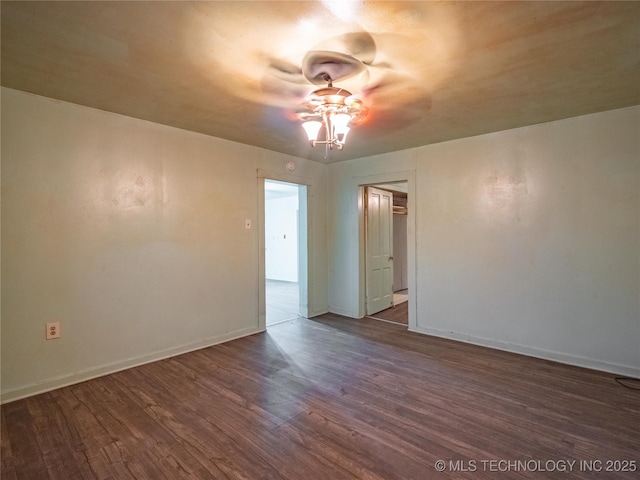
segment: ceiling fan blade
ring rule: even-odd
[[[309,92],[309,87],[308,82],[301,83],[291,82],[269,75],[264,75],[260,82],[261,102],[264,103],[285,108],[296,108],[299,104],[303,103],[305,98]]]
[[[367,115],[360,124],[370,135],[385,135],[391,132],[400,130],[415,122],[431,109],[432,100],[427,90],[411,76],[391,69],[370,67],[369,71],[373,80],[363,89],[359,95],[369,110]]]
[[[284,81],[292,83],[307,83],[307,81],[303,74],[301,67],[297,65],[294,61],[283,58],[274,58],[270,58],[265,72],[265,76],[269,76]]]
[[[295,107],[301,103],[309,92],[310,86],[308,81],[303,74],[298,62],[294,60],[280,57],[272,57],[264,55],[268,63],[259,81],[259,101],[266,104],[290,109]]]
[[[411,103],[425,95],[426,90],[419,82],[409,75],[391,68],[382,68],[371,66],[368,68],[371,79],[367,86],[364,87],[361,94],[367,101],[387,103],[397,106],[400,106]]]
[[[364,31],[346,33],[329,38],[322,41],[315,46],[314,50],[337,52],[353,57],[366,64],[373,62],[376,56],[377,50],[376,43],[371,33]]]

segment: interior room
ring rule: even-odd
[[[1,283],[0,378],[2,479],[244,479],[583,478],[637,479],[640,457],[640,2],[579,1],[539,2],[379,1],[25,2],[1,1]],[[296,228],[269,225],[269,196],[271,184],[298,186]],[[267,280],[298,284],[297,313],[270,323]],[[372,318],[394,304],[394,293],[403,295],[404,322]],[[269,261],[269,251],[292,252],[301,260],[293,270]],[[367,187],[399,194],[371,199]]]

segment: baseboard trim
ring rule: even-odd
[[[430,328],[419,328],[408,330],[413,332],[462,342],[496,349],[542,359],[554,361],[559,363],[627,376],[640,379],[640,368],[596,360],[584,357],[577,356],[516,344],[509,343],[470,335]]]
[[[368,315],[363,318],[365,318],[372,319],[378,321],[389,323],[394,325],[398,325],[403,327],[407,327],[407,324],[402,323],[389,320],[381,318],[376,317],[371,315]]]
[[[135,367],[209,347],[265,331],[255,326],[207,338],[203,340],[182,345],[168,349],[102,366],[94,369],[63,376],[43,382],[37,383],[0,393],[0,404],[4,404],[79,383]]]
[[[344,307],[336,306],[332,306],[327,313],[330,313],[339,315],[351,318],[358,318],[358,314],[354,315],[354,313],[349,309]]]
[[[309,317],[306,318],[312,318],[321,315],[329,313],[329,310],[325,308],[321,309],[315,309],[309,312]]]

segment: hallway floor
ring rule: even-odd
[[[297,318],[299,311],[299,283],[266,279],[266,325],[268,326]]]

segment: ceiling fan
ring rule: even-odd
[[[325,159],[329,150],[343,148],[351,125],[366,125],[378,134],[391,131],[415,116],[415,109],[425,105],[412,102],[418,97],[425,98],[421,86],[408,74],[386,62],[376,58],[380,56],[373,36],[367,32],[355,32],[329,38],[304,54],[301,62],[285,58],[270,58],[261,83],[262,90],[270,101],[286,108],[290,114],[290,119],[301,121],[312,146],[325,145]],[[324,140],[319,140],[320,132],[324,132]],[[325,86],[312,89],[320,84]]]

